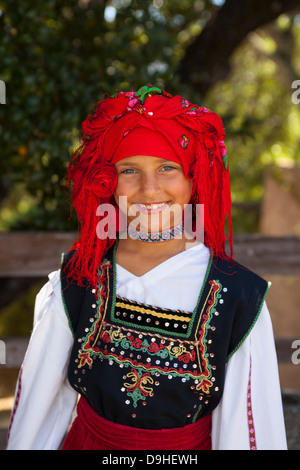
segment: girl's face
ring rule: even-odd
[[[185,177],[182,166],[175,162],[151,156],[138,155],[122,159],[114,164],[118,173],[118,181],[114,197],[121,211],[126,214],[128,224],[133,223],[135,228],[139,228],[141,231],[152,232],[169,229],[178,224],[182,221],[183,215],[184,205],[189,203],[192,191],[192,182]]]

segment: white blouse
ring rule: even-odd
[[[60,282],[60,270],[49,274],[49,280],[37,295],[34,314],[34,325],[28,348],[20,371],[12,415],[7,450],[54,450],[59,449],[69,427],[78,397],[76,392],[70,386],[67,376],[68,361],[73,344],[73,338],[63,306]],[[218,450],[283,450],[287,448],[277,361],[271,321],[265,302],[260,315],[250,334],[227,363],[223,398],[212,414],[212,450]],[[209,251],[204,245],[199,244],[165,261],[139,278],[117,264],[117,295],[147,304],[156,305],[166,308],[190,311],[194,309],[203,283],[209,260]]]

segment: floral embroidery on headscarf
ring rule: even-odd
[[[179,137],[178,141],[180,145],[183,149],[186,149],[187,148],[189,143],[189,138],[185,135],[183,135]]]

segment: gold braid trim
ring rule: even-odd
[[[190,318],[188,317],[174,315],[157,312],[153,310],[143,308],[143,307],[134,306],[125,304],[125,303],[120,302],[116,302],[115,306],[117,307],[124,308],[128,310],[136,311],[143,314],[148,314],[161,318],[186,322],[190,322]]]

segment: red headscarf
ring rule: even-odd
[[[74,244],[75,252],[71,262],[71,275],[80,283],[85,279],[91,283],[95,282],[98,267],[104,255],[116,239],[100,240],[96,234],[96,226],[100,219],[96,215],[97,207],[102,203],[114,201],[112,197],[117,185],[117,173],[113,164],[123,158],[136,155],[150,155],[181,163],[186,178],[193,180],[192,204],[204,204],[204,242],[216,256],[226,256],[224,227],[226,215],[229,219],[230,242],[232,250],[232,240],[230,210],[231,204],[229,174],[226,152],[224,143],[225,135],[222,122],[219,116],[206,108],[197,106],[178,96],[173,96],[156,87],[146,86],[136,91],[119,93],[113,97],[108,97],[97,104],[94,112],[89,115],[82,125],[83,135],[83,143],[77,150],[68,167],[68,179],[72,192],[72,198],[81,226],[80,240]]]

